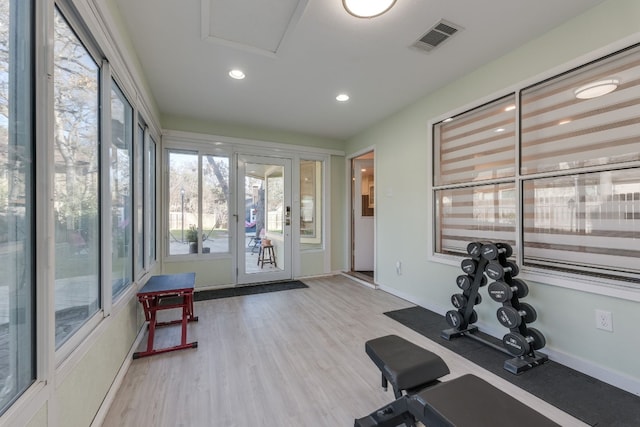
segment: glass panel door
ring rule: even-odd
[[[246,156],[240,155],[238,159],[238,199],[237,203],[238,227],[238,284],[290,279],[292,277],[291,268],[291,161],[287,159],[267,157]]]

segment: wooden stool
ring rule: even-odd
[[[273,245],[260,245],[258,260],[257,264],[258,264],[262,269],[265,263],[274,265],[274,267],[277,267],[275,254],[274,250]]]

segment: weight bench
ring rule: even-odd
[[[364,349],[381,371],[383,388],[389,382],[393,385],[396,400],[364,417],[355,420],[354,427],[395,427],[404,423],[408,427],[414,427],[417,420],[429,427],[510,427],[516,425],[523,427],[560,427],[556,423],[509,395],[476,376],[469,374],[441,383],[439,378],[450,373],[449,369],[440,357],[431,352],[394,335],[390,335],[368,341]]]

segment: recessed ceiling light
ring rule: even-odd
[[[390,9],[395,4],[396,0],[343,0],[343,5],[347,12],[356,17],[363,18],[372,18],[381,15]]]
[[[232,69],[229,73],[229,75],[231,78],[240,80],[245,78],[245,75],[243,71],[239,69]]]
[[[564,125],[570,123],[571,121],[570,119],[566,119],[561,121],[557,124],[560,125]]]
[[[590,99],[605,95],[615,90],[619,86],[619,81],[615,79],[606,79],[587,84],[578,88],[574,92],[575,97],[579,99]]]
[[[496,129],[495,130],[496,133],[504,132],[506,130],[503,128],[498,128]]]
[[[506,112],[511,111],[516,109],[516,106],[512,104],[512,105],[507,106],[504,110]]]
[[[343,93],[336,96],[336,100],[340,102],[345,102],[349,100],[350,99],[349,95]]]

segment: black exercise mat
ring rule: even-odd
[[[443,316],[420,307],[419,306],[383,313],[391,318],[499,376],[592,426],[640,426],[640,397],[610,385],[565,366],[551,361],[516,376],[503,369],[504,361],[510,359],[509,355],[468,337],[459,337],[448,341],[440,336],[441,331],[450,328]],[[479,336],[502,347],[501,341],[478,331]]]
[[[307,288],[309,286],[298,280],[291,281],[277,282],[243,286],[213,290],[198,291],[194,293],[194,300],[199,301],[239,296],[281,291],[295,289]]]

